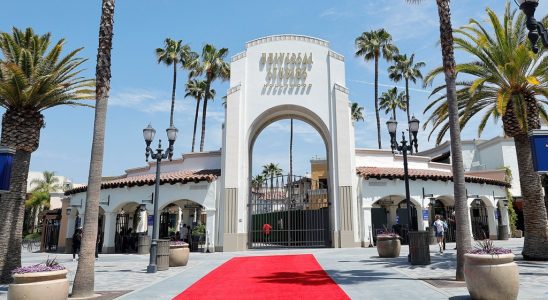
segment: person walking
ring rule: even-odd
[[[80,247],[81,249],[82,234],[82,230],[83,229],[80,228],[76,229],[72,237],[72,247],[73,261],[77,260],[76,259],[76,255],[77,253],[79,257]]]
[[[98,256],[100,248],[102,248],[102,244],[103,242],[102,240],[103,236],[101,231],[98,231],[96,243],[95,256],[95,258],[97,261],[99,257]]]
[[[434,227],[436,231],[435,233],[437,241],[440,251],[441,254],[443,254],[443,246],[444,228],[444,224],[442,220],[441,222],[441,218],[440,215],[436,215],[435,218]]]

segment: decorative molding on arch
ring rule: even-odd
[[[268,36],[260,38],[250,41],[246,43],[246,49],[258,45],[270,42],[277,41],[301,41],[316,44],[325,47],[329,47],[329,42],[324,40],[308,36],[291,34],[285,34],[281,35],[276,35]]]
[[[227,94],[227,96],[240,90],[241,88],[241,83],[237,83],[239,84],[235,86],[228,89]]]
[[[237,60],[239,60],[245,57],[246,57],[246,51],[242,51],[244,52],[241,52],[233,56],[232,55],[231,62],[239,61]]]
[[[349,94],[349,90],[345,87],[336,83],[334,85],[334,89],[344,93],[347,94]]]
[[[344,62],[344,56],[335,52],[331,50],[329,50],[328,54],[329,56],[341,61]]]

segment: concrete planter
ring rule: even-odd
[[[68,299],[69,283],[66,277],[68,270],[58,270],[60,271],[37,272],[33,273],[15,274],[13,275],[14,283],[9,285],[8,294],[8,300],[15,300],[42,299],[55,300]]]
[[[179,246],[170,246],[169,255],[169,266],[172,267],[186,266],[188,262],[189,256],[189,249],[188,244],[184,243],[186,244]]]
[[[499,300],[506,299],[517,299],[519,288],[519,272],[517,264],[513,260],[515,254],[501,254],[497,255],[475,254],[465,254],[464,274],[467,287],[472,299],[495,299]]]
[[[400,253],[401,245],[400,239],[396,237],[377,237],[377,250],[380,258],[391,258],[398,257]]]

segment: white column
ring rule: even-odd
[[[495,217],[495,209],[497,208],[488,206],[487,209],[488,222],[489,230],[489,238],[492,239],[496,239],[497,237],[497,221]]]
[[[103,241],[103,246],[102,253],[115,253],[115,238],[116,224],[116,220],[117,212],[105,212],[104,217],[104,224],[105,222]]]
[[[207,252],[207,250],[210,252],[215,252],[215,238],[216,234],[215,230],[216,226],[216,209],[206,209],[205,211],[207,216],[206,227],[206,235],[205,248]]]
[[[362,215],[363,225],[362,223],[363,229],[362,228],[363,232],[364,233],[362,242],[362,246],[366,247],[371,244],[373,243],[372,228],[371,206],[365,206],[365,204],[362,208]]]

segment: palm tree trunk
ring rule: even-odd
[[[113,31],[115,0],[102,0],[102,10],[99,33],[99,43],[96,70],[96,104],[93,137],[88,182],[88,186],[86,194],[86,198],[83,234],[79,259],[74,281],[72,292],[72,297],[89,297],[93,295],[94,291],[94,273],[95,253],[98,225],[99,201],[101,183],[104,147],[105,126],[110,85],[111,71],[111,55]]]
[[[411,119],[410,116],[410,105],[409,86],[409,79],[406,78],[405,80],[406,88],[406,103],[407,109],[406,109],[408,124]],[[409,141],[413,140],[412,139],[412,134],[410,130],[408,133],[409,137]],[[410,153],[413,154],[413,149],[411,146],[411,150]]]
[[[529,138],[525,133],[514,136],[514,140],[516,149],[518,164],[520,184],[522,187],[522,195],[524,199],[524,205],[523,209],[525,230],[524,244],[522,253],[524,258],[528,260],[548,260],[548,224],[546,208],[542,194],[542,188],[539,175],[534,171]]]
[[[375,82],[374,86],[375,92],[375,112],[376,116],[378,144],[379,149],[382,149],[381,136],[380,117],[379,113],[378,96],[378,70],[379,60],[378,56],[375,56]]]
[[[201,135],[200,148],[200,152],[203,152],[205,140],[206,124],[207,105],[208,103],[208,95],[210,92],[210,83],[209,80],[206,86],[206,93],[204,97],[204,101],[202,115],[202,128]]]
[[[194,125],[193,133],[192,142],[191,152],[194,152],[195,140],[196,135],[197,123],[199,111],[200,104],[201,100],[199,99],[197,99],[195,114]]]
[[[393,119],[396,120],[396,108],[393,108]]]
[[[14,156],[10,186],[10,192],[0,196],[0,220],[4,220],[0,224],[0,266],[1,270],[0,283],[10,283],[12,280],[11,271],[21,265],[21,250],[22,234],[24,214],[24,204],[26,197],[26,190],[31,154],[31,152],[17,150]]]
[[[458,112],[456,90],[456,77],[453,40],[450,11],[450,0],[436,0],[437,2],[440,21],[440,36],[446,85],[447,85],[447,95],[449,114],[449,126],[451,142],[451,154],[454,190],[455,203],[457,246],[457,257],[456,280],[460,281],[464,281],[464,255],[471,247],[471,239],[469,226],[470,222],[468,206],[466,196],[462,151],[462,147],[460,139],[460,129],[458,117]]]
[[[177,65],[174,61],[173,66],[173,78],[172,97],[170,115],[170,126],[173,126],[174,122],[173,123],[174,110],[175,100],[176,88],[177,70]]]

